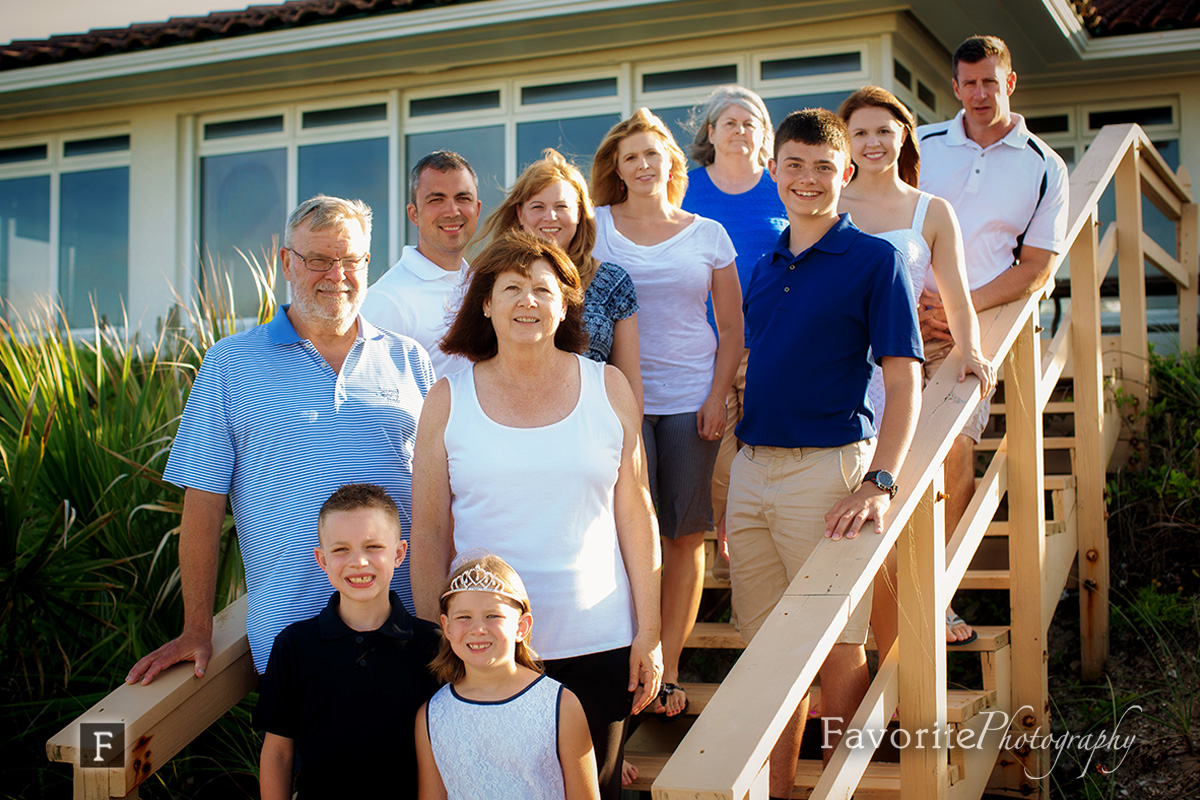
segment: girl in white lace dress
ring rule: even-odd
[[[594,754],[586,718],[577,697],[559,683],[544,675],[528,640],[533,625],[528,596],[521,579],[509,565],[497,556],[487,555],[457,563],[440,601],[442,640],[440,652],[430,667],[438,678],[447,682],[418,712],[416,725],[419,789],[420,800],[468,800],[484,796],[496,800],[595,800],[599,795]]]

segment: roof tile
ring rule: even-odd
[[[280,29],[302,27],[348,19],[404,12],[429,7],[482,0],[289,0],[278,4],[252,6],[241,11],[217,11],[200,17],[174,17],[162,22],[138,23],[119,29],[97,29],[84,33],[53,36],[45,40],[22,40],[0,45],[0,71],[95,57],[104,55],[165,47],[221,38],[228,38]]]

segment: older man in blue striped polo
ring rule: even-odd
[[[328,600],[329,586],[313,557],[319,507],[341,484],[366,482],[383,485],[399,507],[405,536],[410,528],[412,452],[419,410],[434,377],[428,354],[412,339],[377,329],[358,315],[366,290],[372,213],[365,203],[320,195],[302,203],[290,215],[280,262],[293,299],[268,323],[219,341],[207,352],[189,397],[164,477],[186,489],[179,546],[185,617],[182,634],[137,662],[126,681],[148,683],[163,669],[181,661],[193,661],[196,677],[203,676],[212,651],[212,619],[221,531],[229,498],[245,568],[249,604],[247,630],[256,670],[264,671],[274,638],[288,623],[316,615]],[[392,586],[412,611],[407,561],[396,571]]]

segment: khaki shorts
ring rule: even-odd
[[[874,440],[865,440],[837,448],[783,448],[746,446],[735,456],[731,476],[727,515],[727,528],[734,620],[743,639],[749,644],[816,546],[824,539],[825,513],[860,486],[873,454]],[[837,642],[852,644],[865,644],[871,605],[869,592],[855,609]]]
[[[995,393],[994,386],[987,396],[980,401],[975,411],[965,422],[961,433],[969,437],[978,445],[990,416],[991,401]],[[947,344],[940,348],[933,342],[925,342],[925,360],[922,365],[924,381],[928,382],[940,368],[952,349],[952,345]]]

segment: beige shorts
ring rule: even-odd
[[[975,411],[965,422],[961,433],[969,437],[978,444],[987,425],[990,415],[991,401],[995,393],[994,386],[987,396],[980,401]],[[925,359],[922,366],[924,379],[927,383],[940,368],[952,349],[952,345],[944,342],[941,348],[935,342],[925,342]]]
[[[727,512],[727,528],[734,620],[744,641],[750,642],[817,545],[824,539],[825,513],[861,485],[874,449],[874,440],[865,440],[838,448],[803,448],[743,447],[733,461]],[[837,642],[853,644],[865,644],[871,605],[869,592],[855,609]]]

